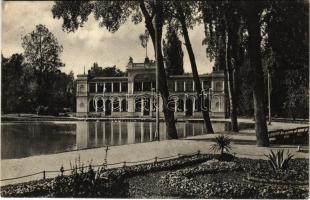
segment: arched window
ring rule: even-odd
[[[177,111],[179,112],[183,112],[184,110],[184,103],[183,99],[179,98],[178,103]]]
[[[119,101],[117,98],[113,100],[113,112],[119,112]]]
[[[107,99],[105,102],[105,115],[111,115],[111,100]]]
[[[137,97],[135,100],[135,112],[141,112],[141,104],[142,102],[141,97]]]
[[[170,99],[169,101],[168,99],[167,105],[168,109],[173,112],[175,112],[175,100],[174,99]]]
[[[213,103],[214,107],[214,108],[211,109],[214,111],[220,111],[221,109],[220,98],[216,96],[215,95],[213,102],[214,100],[214,105]]]
[[[121,105],[122,109],[122,112],[127,112],[127,103],[126,99],[123,99],[121,102],[122,107]]]
[[[97,112],[103,112],[103,100],[101,99],[100,98],[97,102]]]
[[[191,116],[193,112],[193,102],[191,98],[187,98],[186,101],[186,116]]]

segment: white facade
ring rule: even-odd
[[[77,84],[76,104],[77,116],[118,117],[154,117],[157,104],[155,101],[155,67],[154,63],[144,64],[146,63],[135,63],[129,62],[127,66],[127,77],[91,77],[87,75],[78,75]],[[225,115],[224,75],[222,71],[215,71],[210,74],[200,75],[200,79],[203,90],[204,99],[201,108],[198,108],[197,97],[195,90],[195,85],[191,74],[172,76],[168,78],[168,85],[170,97],[174,101],[169,101],[168,108],[174,111],[176,117],[202,117],[201,109],[208,109],[211,117],[224,117]],[[163,118],[163,104],[164,100],[160,98],[159,107],[161,114]]]

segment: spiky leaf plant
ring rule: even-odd
[[[227,136],[222,134],[222,135],[217,136],[215,139],[217,141],[215,141],[216,143],[211,145],[210,150],[215,151],[213,152],[220,151],[222,156],[223,153],[224,151],[224,148],[228,153],[231,149],[231,138]]]
[[[270,165],[273,169],[274,171],[281,170],[286,170],[288,168],[288,164],[291,159],[292,159],[294,155],[292,155],[287,149],[286,153],[284,153],[284,149],[280,149],[282,150],[278,150],[275,152],[274,153],[271,149],[269,155],[265,155],[268,159],[268,161]]]

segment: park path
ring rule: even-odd
[[[209,135],[195,136],[185,139],[158,141],[152,142],[109,147],[108,156],[108,163],[113,163],[144,160],[150,159],[156,157],[161,157],[174,156],[178,154],[187,154],[197,152],[198,150],[202,153],[212,153],[209,149],[213,142],[209,140],[205,140],[215,137],[217,134]],[[1,179],[5,179],[22,176],[38,172],[59,170],[62,165],[66,169],[70,169],[70,163],[74,164],[79,157],[82,164],[87,165],[91,162],[92,165],[98,165],[103,163],[105,155],[105,147],[100,148],[83,150],[55,154],[34,156],[20,159],[10,159],[1,161]],[[258,147],[254,144],[233,144],[232,150],[238,157],[257,158],[265,159],[263,155],[269,152],[270,148]],[[308,151],[296,152],[297,147],[293,145],[287,145],[285,146],[272,146],[271,149],[284,148],[289,149],[298,158],[308,158]],[[39,175],[7,181],[1,181],[1,185],[5,185],[33,180],[42,179],[43,175],[41,172]],[[255,137],[241,134],[232,135],[232,139],[237,139],[249,141],[255,141]],[[47,173],[46,178],[58,176],[56,175],[60,173]],[[117,167],[122,166],[122,164],[114,166]],[[308,149],[308,146],[303,148]]]

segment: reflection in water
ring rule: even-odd
[[[80,149],[99,147],[110,145],[122,145],[154,141],[155,135],[155,122],[115,122],[109,121],[103,122],[84,122],[80,121],[75,123],[70,122],[66,123],[38,122],[16,123],[1,123],[1,159],[8,159],[28,157],[34,155],[49,154]],[[203,123],[177,123],[176,125],[179,137],[182,138],[190,136],[205,134],[206,131]],[[220,132],[230,130],[230,123],[218,122],[213,122],[212,124],[215,131]],[[160,140],[165,140],[168,138],[165,132],[165,124],[160,122]],[[240,129],[249,128],[253,128],[254,125],[240,124]]]
[[[153,141],[155,137],[155,123],[151,122],[78,122],[76,130],[76,141],[77,149],[83,149],[88,148],[99,147],[109,145],[111,146],[129,144],[140,143]],[[181,138],[194,135],[195,131],[197,136],[201,134],[205,131],[202,124],[177,123],[178,136]],[[165,124],[160,122],[160,140],[165,140],[168,138],[165,132]]]
[[[57,124],[46,122],[34,122],[28,123],[1,123],[1,159],[7,159],[28,157],[29,156],[43,154],[51,154],[57,152],[69,151],[70,150],[75,149],[76,143],[76,137],[75,133],[76,129],[76,124]]]

